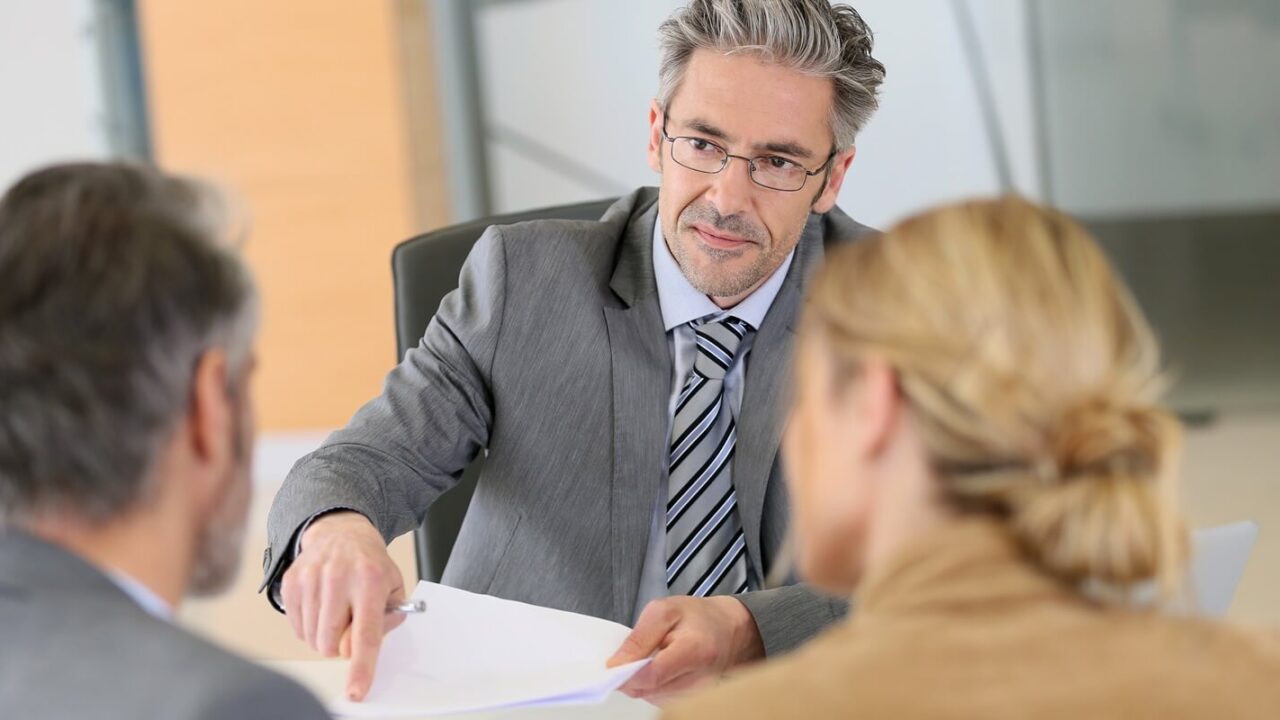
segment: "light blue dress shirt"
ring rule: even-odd
[[[660,217],[654,224],[652,253],[658,296],[673,363],[673,377],[667,417],[667,436],[678,395],[692,369],[697,353],[694,330],[688,325],[691,321],[708,316],[732,315],[759,328],[783,283],[794,257],[794,249],[767,281],[737,305],[727,310],[722,309],[691,285],[672,256],[664,239]],[[666,580],[666,533],[665,528],[667,467],[662,469],[662,490],[656,500],[636,606],[636,619],[649,601],[668,596]],[[742,399],[746,364],[755,336],[753,332],[741,344],[737,358],[725,377],[723,388],[734,418],[738,417]],[[750,586],[754,589],[761,587],[760,578],[750,577]]]
[[[169,604],[149,588],[125,573],[113,570],[107,570],[105,574],[115,584],[139,606],[154,617],[168,621],[172,620],[173,610]]]

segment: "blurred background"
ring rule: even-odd
[[[376,393],[395,357],[389,257],[395,243],[421,232],[492,214],[615,196],[660,181],[645,162],[647,108],[657,86],[657,27],[680,0],[218,0],[3,0],[0,14],[0,186],[43,164],[69,159],[130,157],[213,178],[245,198],[254,226],[246,252],[263,288],[264,318],[257,389],[261,437],[255,468],[255,514],[240,582],[228,597],[185,607],[185,623],[260,659],[310,656],[256,594],[267,506],[291,464]],[[939,201],[1011,190],[1062,207],[1094,228],[1158,328],[1176,382],[1170,400],[1189,422],[1184,478],[1188,514],[1197,526],[1243,519],[1258,520],[1262,532],[1231,613],[1239,621],[1280,625],[1280,81],[1280,4],[1272,0],[917,0],[853,2],[876,33],[876,55],[888,67],[881,108],[864,133],[839,204],[858,220],[878,227]],[[409,582],[415,580],[411,544],[404,538],[392,546]]]

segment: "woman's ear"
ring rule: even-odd
[[[848,427],[855,427],[854,436],[857,451],[866,461],[873,461],[881,456],[890,445],[901,408],[901,401],[897,386],[896,373],[884,359],[873,355],[863,358],[855,381],[848,384],[840,401],[845,404],[846,411],[851,415]]]

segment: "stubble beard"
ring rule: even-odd
[[[235,580],[241,557],[247,528],[251,492],[250,463],[247,446],[251,441],[243,437],[242,428],[236,428],[235,461],[228,470],[222,486],[226,489],[217,506],[201,530],[190,580],[188,584],[188,594],[193,597],[210,597],[224,592]]]
[[[737,216],[722,216],[713,208],[695,203],[685,208],[671,231],[675,233],[673,243],[669,234],[667,244],[680,269],[695,289],[709,297],[733,297],[743,294],[758,284],[780,265],[781,258],[776,257],[778,245],[773,242],[767,230],[745,221]],[[755,245],[733,250],[708,247],[699,240],[693,227],[694,223],[702,223],[750,240]],[[754,257],[743,267],[733,267],[734,260],[740,260],[754,249]],[[687,244],[681,240],[685,237],[693,238]]]

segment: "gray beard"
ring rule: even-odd
[[[214,514],[203,528],[187,593],[194,597],[207,597],[219,594],[227,590],[235,579],[240,562],[247,525],[247,513],[240,510],[242,502],[237,496],[239,490],[233,486],[225,494]],[[238,483],[235,478],[227,478],[228,483]]]
[[[194,597],[208,597],[226,591],[235,579],[242,554],[252,492],[250,445],[253,439],[246,437],[243,426],[234,427],[234,460],[223,482],[224,492],[213,512],[201,529],[187,593]]]
[[[781,265],[782,257],[776,254],[786,243],[773,242],[768,251],[760,253],[752,264],[738,271],[726,272],[717,267],[703,268],[689,254],[701,252],[718,264],[736,257],[744,250],[725,250],[703,246],[699,249],[689,250],[683,244],[664,237],[666,243],[682,272],[695,289],[707,296],[726,298],[741,295],[760,283]],[[759,248],[764,248],[769,237],[765,229],[750,224],[735,216],[722,216],[708,204],[694,203],[681,213],[674,225],[674,231],[679,234],[681,227],[690,227],[697,222],[703,222],[757,242]]]
[[[759,261],[740,271],[732,272],[705,272],[692,261],[681,244],[675,242],[673,253],[678,265],[692,286],[702,294],[712,297],[732,297],[745,292],[767,275],[770,257],[760,256]],[[702,248],[693,252],[703,252],[716,261],[724,261],[734,257],[736,252],[707,248]]]

